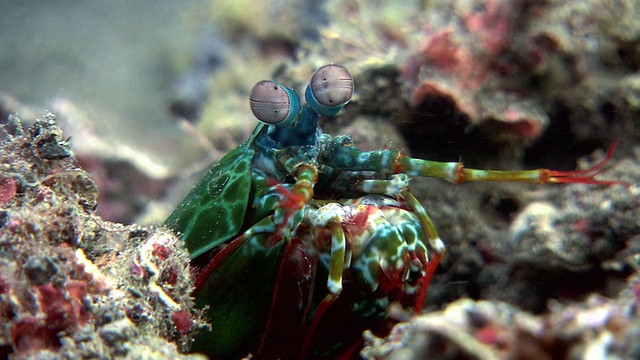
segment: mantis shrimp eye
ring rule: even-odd
[[[318,113],[325,116],[333,116],[345,106],[351,99],[354,89],[354,84],[353,79],[347,69],[340,65],[334,64],[329,64],[320,68],[313,74],[310,84],[306,89],[305,97],[309,105]]]
[[[253,88],[250,94],[250,104],[252,112],[257,119],[269,125],[282,126],[286,126],[297,116],[300,109],[300,102],[296,93],[291,89],[285,87],[276,81],[264,80],[257,83]]]

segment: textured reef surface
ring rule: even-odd
[[[165,164],[153,167],[157,158],[93,131],[88,123],[105,120],[67,99],[52,106],[67,135],[74,135],[73,149],[49,113],[25,130],[10,113],[29,115],[33,111],[8,97],[0,98],[3,129],[0,157],[0,357],[31,358],[117,357],[184,358],[192,332],[204,324],[192,305],[188,256],[173,234],[145,225],[122,225],[104,220],[97,212],[121,222],[161,223],[207,167],[247,138],[255,125],[247,99],[251,88],[259,79],[274,79],[299,90],[315,68],[328,62],[345,65],[355,78],[356,95],[340,116],[320,123],[326,133],[353,135],[355,146],[364,149],[395,148],[424,159],[447,161],[462,159],[467,167],[494,169],[547,168],[562,170],[585,169],[604,157],[605,148],[617,140],[617,151],[599,178],[629,182],[630,186],[553,185],[478,183],[455,186],[436,180],[414,179],[411,189],[427,209],[448,249],[428,292],[424,315],[413,317],[396,308],[388,315],[402,321],[386,339],[365,333],[362,355],[366,359],[639,358],[640,314],[640,30],[638,1],[497,0],[385,1],[327,0],[323,2],[282,0],[263,1],[214,0],[196,17],[217,28],[195,26],[203,39],[170,94],[167,107],[188,131],[183,146],[166,153],[201,160],[179,168]],[[265,16],[251,16],[249,6]],[[126,128],[126,121],[113,126]]]
[[[383,339],[378,338],[369,333],[365,333],[365,348],[360,354],[366,359],[425,359],[429,358],[452,359],[602,359],[610,358],[636,359],[640,354],[637,338],[640,334],[640,317],[638,313],[638,278],[634,277],[629,283],[629,287],[615,301],[594,294],[581,303],[562,304],[558,302],[551,302],[547,314],[535,316],[506,303],[494,301],[463,299],[453,302],[441,311],[415,317],[409,321],[396,325],[389,336]]]
[[[25,130],[16,115],[0,123],[3,134],[0,152],[0,358],[24,359],[131,358],[139,359],[166,358],[199,358],[195,355],[183,355],[178,351],[188,349],[189,333],[199,325],[198,314],[193,309],[190,294],[192,289],[188,255],[178,239],[165,231],[139,226],[126,226],[102,220],[96,213],[98,189],[85,171],[78,167],[68,140],[63,137],[53,115],[48,113]]]

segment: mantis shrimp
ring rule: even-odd
[[[466,169],[461,162],[438,162],[414,158],[393,150],[361,151],[353,145],[350,136],[329,136],[318,127],[318,117],[334,117],[350,100],[354,91],[354,81],[345,67],[330,63],[316,70],[304,94],[306,104],[302,105],[297,92],[275,81],[266,80],[257,83],[249,95],[252,112],[260,122],[246,142],[230,152],[211,168],[166,221],[166,225],[181,235],[199,272],[196,281],[194,295],[212,327],[198,334],[193,348],[217,359],[239,358],[249,353],[258,358],[331,358],[351,356],[361,344],[361,332],[367,328],[379,333],[389,330],[393,322],[385,316],[388,304],[397,302],[417,313],[421,311],[428,285],[446,249],[425,209],[410,191],[410,177],[436,177],[456,184],[472,181],[511,181],[541,183],[575,183],[609,185],[617,182],[594,179],[614,153],[612,147],[603,161],[584,171],[556,171],[545,169],[509,171]]]

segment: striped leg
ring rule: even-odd
[[[603,160],[586,170],[572,171],[557,171],[546,169],[522,170],[507,171],[493,170],[466,169],[461,162],[439,162],[412,158],[397,151],[387,150],[370,151],[366,152],[356,148],[336,143],[331,149],[331,153],[327,160],[327,165],[337,169],[356,171],[373,171],[388,174],[395,174],[402,173],[411,176],[419,176],[440,178],[455,184],[472,181],[506,181],[540,183],[578,183],[598,185],[630,185],[624,182],[594,179],[602,172],[606,164],[612,157],[617,143],[612,144]]]
[[[422,205],[409,191],[404,191],[401,196],[406,201],[408,205],[418,217],[426,236],[429,245],[434,252],[426,265],[426,270],[421,282],[420,293],[416,301],[414,309],[414,313],[420,313],[423,305],[428,287],[438,265],[445,253],[445,246],[438,234],[435,226]]]

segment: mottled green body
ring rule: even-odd
[[[262,126],[261,124],[247,142],[230,152],[210,169],[164,223],[164,224],[180,233],[184,240],[193,259],[238,234],[245,221],[245,217],[253,184],[251,164],[255,154],[252,144],[253,139]]]

